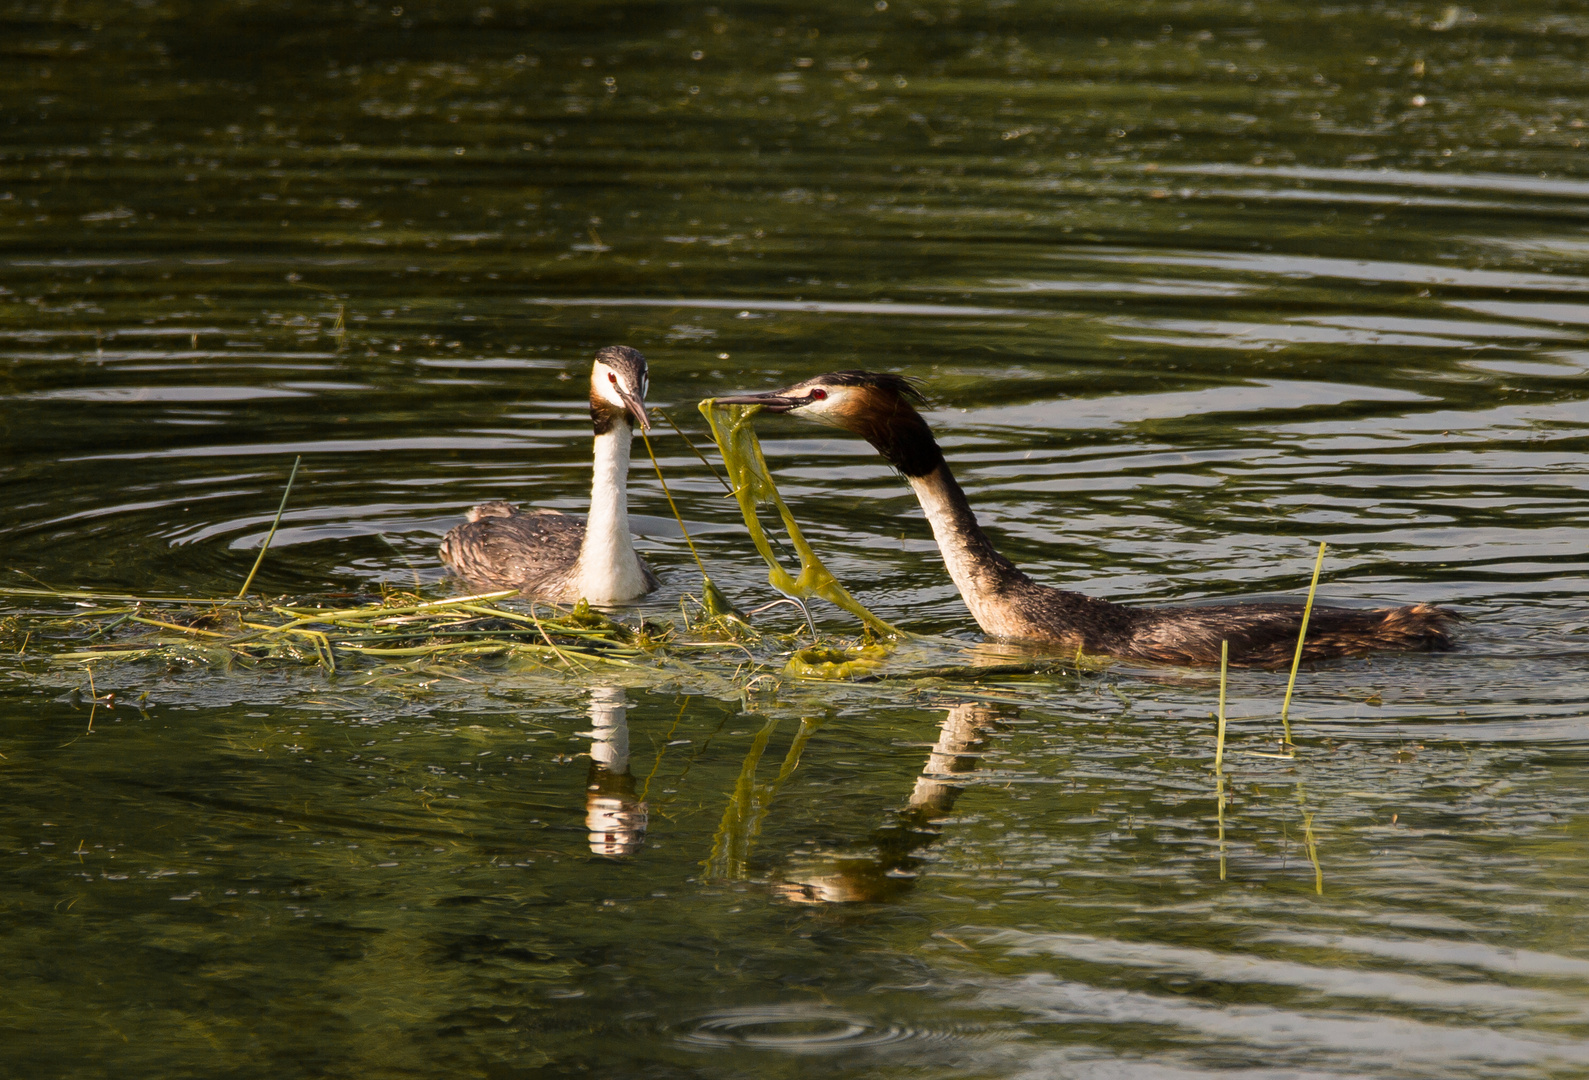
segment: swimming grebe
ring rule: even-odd
[[[843,370],[822,375],[777,392],[717,398],[716,403],[754,405],[848,430],[867,440],[909,481],[928,519],[949,572],[977,623],[990,635],[1056,644],[1065,650],[1175,664],[1218,664],[1223,640],[1229,640],[1231,663],[1244,666],[1277,666],[1292,661],[1302,616],[1302,605],[1262,602],[1204,606],[1126,606],[1038,584],[996,551],[982,529],[928,427],[914,406],[923,398],[901,375]],[[1313,607],[1303,656],[1309,659],[1353,655],[1373,650],[1445,650],[1452,646],[1445,628],[1457,615],[1429,604],[1382,609]]]
[[[627,482],[633,424],[650,429],[643,402],[648,386],[647,361],[636,349],[611,345],[596,353],[590,377],[590,411],[594,433],[594,472],[590,510],[585,522],[552,509],[535,509],[522,513],[506,501],[492,501],[472,508],[466,522],[448,531],[440,547],[440,558],[473,587],[487,589],[517,588],[527,597],[559,602],[615,603],[634,599],[656,588],[659,580],[634,549],[627,511]]]

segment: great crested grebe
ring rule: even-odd
[[[448,531],[440,547],[440,558],[473,587],[518,589],[527,597],[559,602],[615,603],[635,599],[658,587],[658,578],[634,550],[627,509],[627,481],[633,425],[650,430],[643,402],[648,386],[647,361],[636,349],[611,345],[596,353],[591,374],[589,401],[594,433],[594,472],[589,516],[583,521],[552,509],[534,509],[522,513],[506,501],[492,501],[472,508],[467,521]]]
[[[996,551],[981,527],[927,425],[914,406],[922,401],[920,393],[901,375],[842,370],[819,376],[775,392],[716,398],[718,404],[754,405],[851,431],[871,443],[910,483],[925,513],[950,574],[977,623],[990,635],[1057,644],[1066,650],[1167,663],[1201,665],[1220,663],[1221,641],[1229,641],[1230,662],[1244,666],[1278,666],[1293,659],[1303,611],[1302,605],[1266,602],[1219,605],[1128,606],[1038,584]],[[1433,605],[1420,604],[1394,608],[1364,609],[1313,607],[1303,657],[1310,659],[1354,655],[1374,650],[1429,651],[1452,647],[1445,627],[1458,616]]]

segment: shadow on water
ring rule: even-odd
[[[7,1066],[23,1076],[808,1076],[1321,1076],[1539,1078],[1583,1073],[1589,1004],[1585,501],[1589,472],[1585,18],[1569,5],[1043,4],[446,4],[113,5],[89,1],[0,10],[0,586],[62,593],[0,596],[0,874]],[[591,671],[510,650],[323,661],[174,646],[137,657],[61,658],[130,637],[133,602],[70,594],[233,597],[263,545],[295,456],[303,465],[250,595],[347,608],[395,591],[447,595],[435,545],[471,504],[497,498],[583,513],[591,474],[583,380],[594,349],[620,341],[648,354],[654,400],[704,446],[696,400],[855,366],[919,377],[950,463],[999,548],[1038,579],[1135,604],[1302,595],[1318,541],[1329,542],[1320,603],[1445,602],[1465,613],[1459,651],[1304,667],[1291,708],[1295,754],[1278,747],[1284,672],[1232,673],[1223,771],[1213,774],[1219,683],[1207,673],[1067,663],[1033,673],[1026,650],[979,641],[906,486],[857,439],[769,418],[759,431],[779,488],[829,568],[879,617],[938,638],[862,683],[778,677],[801,616],[786,607],[756,617],[774,644],[704,646],[670,667],[642,648]],[[658,428],[653,445],[713,580],[748,611],[772,599],[731,500],[676,433]],[[661,635],[701,580],[650,472],[634,472],[631,517],[662,589],[617,617]],[[852,634],[853,622],[817,604],[819,629]]]

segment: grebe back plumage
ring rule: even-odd
[[[1258,602],[1216,605],[1130,606],[1038,584],[999,553],[984,532],[916,405],[923,399],[909,381],[896,374],[844,370],[822,375],[776,392],[716,398],[719,404],[750,404],[851,431],[870,442],[910,483],[928,519],[947,568],[972,615],[985,632],[998,636],[1056,644],[1066,650],[1176,664],[1219,664],[1222,641],[1229,641],[1231,663],[1242,666],[1279,666],[1292,660],[1303,612],[1302,605]],[[1452,646],[1446,627],[1457,615],[1426,603],[1394,608],[1368,609],[1314,606],[1310,617],[1303,657],[1310,659],[1353,655],[1376,650],[1446,650]]]
[[[519,512],[510,502],[494,501],[475,506],[466,521],[446,533],[439,557],[473,587],[485,589],[516,588],[529,597],[557,602],[616,603],[634,599],[657,588],[658,578],[634,550],[627,509],[627,481],[633,425],[650,429],[643,402],[648,386],[647,360],[636,349],[611,345],[595,354],[590,381],[590,411],[594,434],[594,468],[590,512],[585,521],[549,508]]]

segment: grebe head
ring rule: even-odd
[[[923,397],[910,380],[899,374],[850,370],[827,373],[777,391],[715,398],[716,405],[758,405],[768,412],[781,413],[848,430],[867,440],[896,468],[908,478],[932,472],[944,459],[916,405],[924,403]]]
[[[845,370],[823,374],[777,391],[715,398],[717,404],[759,405],[768,412],[787,413],[816,422],[848,429],[860,434],[878,418],[897,414],[902,407],[914,412],[913,405],[923,400],[918,390],[905,377],[890,373]]]
[[[590,391],[590,408],[595,434],[604,434],[620,419],[649,432],[649,421],[643,404],[648,388],[647,360],[638,350],[624,346],[607,346],[596,354],[592,369]]]

